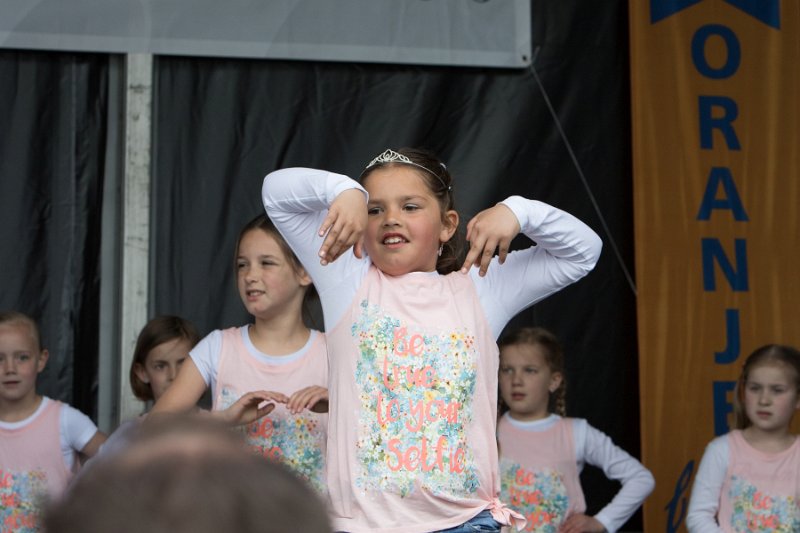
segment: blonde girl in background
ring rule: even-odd
[[[39,329],[35,321],[25,314],[13,310],[0,313],[0,530],[26,533],[38,531],[41,506],[46,499],[59,497],[80,467],[80,462],[95,455],[106,437],[87,416],[71,406],[36,393],[37,378],[48,362],[49,352],[41,346]]]
[[[270,220],[261,214],[244,226],[238,238],[234,263],[239,295],[245,307],[254,319],[252,324],[212,332],[190,351],[190,358],[184,362],[175,382],[156,403],[153,412],[184,412],[194,407],[207,388],[211,388],[214,414],[234,424],[246,423],[246,437],[251,448],[265,457],[284,463],[320,491],[324,491],[324,475],[327,414],[313,411],[327,411],[328,364],[324,334],[306,327],[302,314],[304,301],[312,287],[311,280]]]
[[[566,386],[563,362],[563,350],[557,338],[544,328],[524,328],[506,334],[500,341],[500,393],[506,410],[499,421],[497,431],[500,459],[502,497],[527,518],[526,531],[548,533],[615,532],[628,520],[654,488],[654,477],[642,464],[614,444],[608,436],[591,426],[584,419],[566,418]],[[623,485],[610,503],[594,516],[587,515],[584,495],[580,484],[579,475],[585,463],[601,468],[608,479],[619,481]]]
[[[520,517],[499,502],[495,429],[497,398],[497,335],[516,313],[586,275],[595,266],[602,244],[596,233],[576,218],[542,202],[513,197],[478,214],[466,227],[470,248],[463,262],[454,238],[459,222],[450,172],[437,157],[421,149],[386,150],[368,164],[357,182],[345,176],[321,170],[294,168],[275,171],[265,178],[262,193],[265,208],[314,281],[321,297],[331,364],[331,420],[328,451],[328,475],[334,530],[352,532],[491,532]],[[508,254],[509,243],[521,231],[538,245]],[[500,260],[488,269],[497,248]]]
[[[695,477],[686,523],[690,532],[788,532],[800,532],[800,442],[790,428],[795,412],[800,406],[800,352],[793,347],[772,344],[759,347],[746,359],[734,393],[734,412],[736,429],[711,441],[706,449]]]

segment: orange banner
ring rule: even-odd
[[[655,475],[658,486],[645,505],[645,532],[683,531],[693,478],[706,445],[715,436],[730,431],[733,386],[745,357],[757,347],[767,343],[800,344],[800,64],[800,1],[786,0],[632,0],[630,8],[635,230],[643,462]]]

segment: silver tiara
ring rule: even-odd
[[[362,177],[366,171],[375,166],[380,164],[395,163],[400,163],[414,166],[423,170],[436,177],[447,191],[451,191],[452,187],[447,185],[442,178],[442,177],[427,168],[412,161],[406,156],[391,149],[387,149],[376,157],[367,165],[362,173]],[[442,163],[439,164],[446,170],[446,166]]]

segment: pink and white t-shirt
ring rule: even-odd
[[[493,264],[485,277],[479,277],[475,268],[467,275],[414,272],[398,277],[387,276],[374,267],[368,257],[360,260],[350,251],[326,267],[321,266],[317,254],[322,241],[317,232],[331,203],[343,190],[362,187],[345,176],[312,169],[295,168],[276,171],[265,178],[262,194],[266,211],[313,279],[323,306],[331,365],[328,479],[334,530],[352,532],[413,533],[453,528],[489,508],[497,521],[509,523],[509,511],[500,503],[495,434],[498,359],[495,339],[514,314],[589,273],[597,260],[602,243],[594,232],[572,216],[543,203],[513,197],[503,202],[517,215],[522,231],[538,245],[509,255],[503,265]]]
[[[297,391],[313,385],[328,387],[328,361],[325,338],[320,332],[312,330],[305,346],[296,353],[282,356],[269,356],[258,351],[249,339],[248,326],[218,331],[207,343],[218,344],[212,390],[213,410],[224,410],[249,391],[262,390],[279,392],[290,396]],[[325,454],[327,442],[328,415],[305,410],[297,414],[290,413],[280,402],[271,413],[243,428],[249,446],[263,456],[284,463],[321,493],[326,492],[325,471]],[[198,366],[203,374],[208,365],[203,354],[208,354],[205,338],[191,354],[195,362],[203,360]]]

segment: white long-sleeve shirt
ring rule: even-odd
[[[727,438],[727,434],[713,439],[706,448],[694,480],[686,521],[687,529],[693,533],[720,533],[724,530],[719,527],[716,519],[719,508],[721,491],[727,472],[729,452]]]
[[[519,312],[584,276],[593,269],[600,255],[602,242],[595,232],[576,217],[542,202],[513,196],[501,202],[512,210],[520,225],[520,231],[538,245],[510,253],[502,265],[494,261],[483,278],[475,267],[469,271],[495,336],[499,336],[504,326]],[[320,297],[327,331],[336,324],[350,304],[371,263],[368,257],[362,260],[351,253],[345,254],[326,266],[320,266],[318,252],[324,238],[317,235],[330,205],[339,194],[349,189],[358,189],[367,194],[361,185],[346,176],[325,171],[305,168],[289,168],[273,172],[265,178],[262,194],[265,209],[312,278]]]

